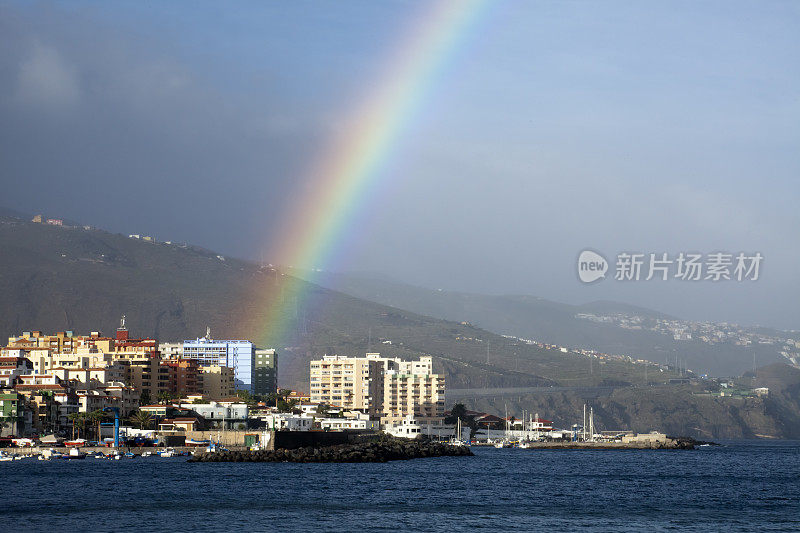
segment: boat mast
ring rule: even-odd
[[[582,428],[583,434],[583,440],[585,443],[586,439],[586,404],[584,404],[583,407],[583,424]]]

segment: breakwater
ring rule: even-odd
[[[661,440],[625,442],[563,442],[559,441],[549,442],[535,442],[527,444],[527,449],[533,450],[540,449],[577,450],[634,450],[638,449],[661,450],[692,450],[701,445],[717,445],[714,443],[700,441],[690,438],[679,437],[673,438],[669,437]]]
[[[233,451],[210,453],[200,453],[190,458],[188,462],[279,462],[322,463],[339,462],[343,463],[378,462],[434,457],[453,456],[472,456],[473,454],[467,446],[456,446],[434,442],[408,441],[390,441],[386,442],[371,442],[318,447],[304,447],[300,448],[252,451]]]

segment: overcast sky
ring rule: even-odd
[[[690,318],[800,328],[800,3],[790,2],[519,2],[489,6],[428,89],[420,108],[381,169],[380,186],[358,210],[358,226],[343,243],[349,248],[337,264],[316,266],[339,271],[373,271],[423,286],[475,292],[531,294],[572,303],[611,298]],[[162,240],[188,241],[231,255],[259,259],[281,224],[294,200],[315,185],[303,181],[304,172],[351,110],[378,82],[402,38],[426,17],[426,2],[341,2],[167,3],[74,1],[67,3],[0,2],[0,204],[14,209],[69,218],[118,232],[151,234]],[[765,259],[757,282],[578,282],[575,263],[578,253],[588,246],[613,261],[618,252],[761,252]]]

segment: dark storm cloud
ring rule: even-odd
[[[276,217],[303,163],[302,153],[314,140],[314,128],[304,129],[302,112],[288,120],[275,87],[271,87],[269,78],[263,79],[257,98],[226,94],[170,53],[165,43],[117,32],[112,27],[78,14],[44,8],[31,11],[1,8],[0,21],[0,145],[4,196],[16,203],[7,207],[66,217],[120,231],[151,233],[164,238],[190,240],[243,255],[266,240],[264,228]]]
[[[530,294],[577,303],[598,299],[625,301],[685,317],[800,327],[798,266],[800,101],[800,14],[794,4],[777,2],[676,3],[657,6],[625,2],[597,4],[507,2],[487,10],[436,75],[409,86],[419,88],[420,106],[373,178],[374,192],[351,206],[355,221],[333,245],[349,244],[339,264],[313,266],[344,270],[372,270],[422,285],[474,292]],[[342,2],[330,8],[314,2],[241,3],[236,10],[210,3],[74,2],[49,4],[9,3],[0,8],[0,177],[5,207],[69,218],[113,230],[196,243],[229,254],[257,258],[283,220],[308,216],[285,211],[315,184],[301,182],[304,172],[359,99],[379,87],[402,33],[419,26],[426,10],[404,3]],[[576,280],[574,260],[585,246],[604,252],[760,251],[765,257],[763,277],[754,284],[599,283],[585,287]]]

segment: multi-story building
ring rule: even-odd
[[[229,398],[235,394],[234,369],[224,366],[214,365],[200,367],[201,388],[203,396],[211,400],[219,400]]]
[[[24,357],[12,356],[0,356],[0,387],[5,387],[9,388],[13,386],[19,376],[32,372],[32,364],[30,360]]]
[[[159,359],[145,358],[139,359],[128,359],[124,361],[127,368],[125,383],[133,387],[138,390],[147,402],[156,401],[159,392],[167,392],[169,387],[169,369],[161,367]]]
[[[107,386],[113,382],[125,382],[127,375],[127,365],[119,361],[112,361],[108,366],[96,367],[55,367],[50,369],[49,373],[54,375],[63,381],[73,381],[81,388],[95,388]]]
[[[16,392],[12,391],[0,391],[0,435],[4,436],[9,435],[19,435],[23,433],[24,423],[24,408],[25,398]]]
[[[277,392],[277,355],[275,349],[256,349],[254,355],[252,374],[252,390],[253,394],[264,395],[272,394]]]
[[[310,365],[310,389],[311,403],[322,403],[345,409],[359,410],[374,416],[379,416],[380,412],[382,396],[382,362],[372,358],[359,358],[333,355],[324,357],[320,360],[311,360]]]
[[[217,340],[211,339],[207,336],[193,340],[184,340],[182,358],[197,360],[200,366],[226,366],[234,369],[235,384],[237,388],[252,391],[252,371],[255,352],[255,345],[249,340]]]
[[[172,359],[162,359],[160,363],[162,368],[166,367],[169,371],[168,375],[167,392],[184,396],[202,393],[202,379],[200,376],[200,367],[196,360],[181,358],[174,358]]]
[[[246,429],[249,412],[248,404],[237,402],[220,402],[212,401],[208,403],[198,404],[180,404],[181,408],[193,411],[204,418],[208,428],[229,429]]]
[[[158,348],[160,354],[162,358],[167,358],[171,359],[183,357],[183,343],[174,342],[172,343],[159,343]]]
[[[345,409],[359,410],[381,419],[382,423],[388,425],[398,424],[409,415],[423,423],[438,421],[444,416],[445,376],[433,373],[432,357],[423,357],[416,361],[405,361],[398,358],[385,358],[376,353],[368,353],[363,359],[338,356],[328,356],[310,362],[311,402],[324,403]]]
[[[444,415],[445,389],[445,376],[433,373],[432,357],[422,357],[417,361],[404,361],[397,358],[389,359],[381,359],[384,363],[383,372],[383,394],[381,422],[386,425],[397,425],[410,416],[421,423],[438,422]]]

